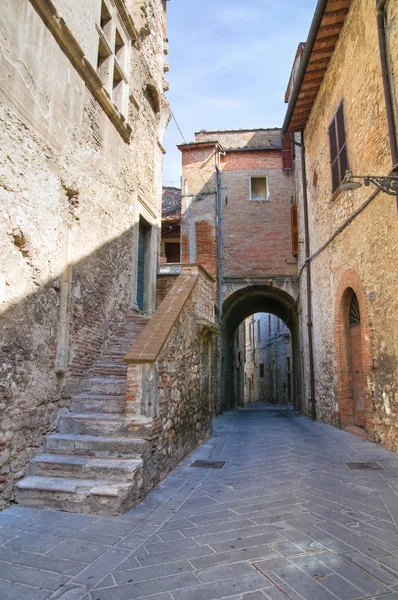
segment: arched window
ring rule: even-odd
[[[360,325],[360,314],[359,305],[357,297],[355,293],[353,293],[351,300],[349,314],[349,326],[352,327],[356,327],[354,326]]]

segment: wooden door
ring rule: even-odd
[[[144,307],[144,288],[145,258],[145,235],[144,230],[140,227],[139,233],[138,254],[137,282],[137,303],[139,310],[143,311]]]

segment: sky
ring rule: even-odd
[[[284,97],[298,44],[307,39],[317,0],[170,0],[167,5],[170,72],[166,74],[170,87],[167,97],[173,112],[187,142],[194,140],[194,132],[199,130],[244,129],[278,127],[282,125],[286,109]],[[184,142],[173,119],[163,140],[166,150],[163,175],[164,185],[180,187],[181,154],[175,146]]]

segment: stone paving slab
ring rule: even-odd
[[[312,422],[283,407],[252,405],[243,410],[228,413],[215,419],[213,436],[152,492],[142,504],[120,517],[102,517],[41,510],[14,506],[0,513],[0,600],[394,600],[398,600],[398,457],[383,448],[326,425]],[[201,459],[226,460],[225,467],[216,470],[191,468],[191,462]],[[344,463],[376,461],[384,467],[379,471],[351,471]]]

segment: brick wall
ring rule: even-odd
[[[217,186],[215,140],[219,139],[225,148],[247,148],[241,151],[232,151],[220,156],[220,170],[222,221],[222,264],[224,277],[236,276],[296,275],[296,262],[291,253],[290,207],[294,191],[294,181],[291,173],[283,171],[281,150],[276,149],[258,150],[266,146],[280,144],[280,130],[256,130],[249,132],[201,132],[195,135],[199,145],[191,145],[191,151],[182,146],[183,213],[182,232],[183,261],[201,263],[212,275],[216,274],[216,190]],[[265,201],[250,200],[250,176],[262,176],[268,179],[269,199]]]

